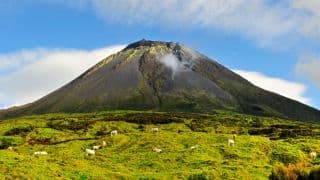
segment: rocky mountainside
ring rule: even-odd
[[[178,43],[141,40],[131,44],[121,51],[106,58],[96,65],[68,84],[35,102],[22,106],[0,111],[0,119],[24,115],[39,114],[57,112],[88,112],[106,110],[117,110],[122,109],[129,110],[181,111],[188,112],[211,112],[216,109],[224,109],[248,114],[279,117],[300,120],[320,120],[320,112],[313,108],[295,101],[257,87],[238,75],[215,61],[196,51]]]

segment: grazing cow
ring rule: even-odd
[[[91,155],[95,155],[95,150],[87,149],[85,151],[87,156]]]
[[[234,146],[236,137],[238,135],[234,134],[233,135],[233,139],[228,139],[228,146]]]
[[[45,151],[37,151],[33,153],[35,154],[33,155],[38,155],[36,156],[43,155],[47,155],[49,154]]]
[[[158,153],[162,152],[162,150],[158,148],[154,148],[153,151]]]
[[[228,146],[234,146],[235,142],[233,139],[228,139]]]
[[[96,150],[100,149],[100,146],[93,146],[93,150]]]
[[[159,132],[159,128],[152,128],[151,131],[153,133]]]
[[[12,151],[15,149],[11,146],[10,145],[7,149],[7,150]]]
[[[196,149],[200,146],[196,145],[195,146],[191,146],[190,150],[191,149]]]
[[[118,133],[118,131],[117,130],[113,130],[112,132],[111,130],[111,136],[119,134]]]
[[[102,141],[102,147],[105,147],[107,145],[105,141]]]
[[[317,156],[317,153],[313,151],[314,152],[310,152],[309,155],[312,160],[315,160]]]

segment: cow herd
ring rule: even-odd
[[[108,145],[107,144],[105,141],[102,141],[102,143],[98,145],[94,145],[93,144],[92,149],[85,149],[85,155],[88,156],[94,156],[97,150],[104,148]],[[236,134],[233,134],[232,139],[231,138],[227,140],[227,145],[230,146],[235,146],[236,138]],[[37,151],[32,154],[36,156],[48,155],[49,154],[45,151]],[[313,151],[312,150],[309,154],[309,157],[313,160],[315,160],[317,157],[317,153]],[[155,127],[150,129],[152,133],[157,133],[159,132],[159,128]],[[110,133],[111,137],[112,136],[118,135],[118,131],[116,130],[112,130]],[[156,147],[152,149],[154,150],[153,151],[157,153],[161,153],[162,151],[162,149]],[[200,146],[199,145],[195,145],[190,148],[191,149],[196,149]],[[6,149],[12,151],[15,149],[11,146]]]

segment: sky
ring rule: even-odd
[[[51,92],[67,83],[104,58],[122,49],[128,44],[143,39],[179,42],[194,49],[226,66],[258,86],[320,109],[320,10],[320,0],[314,0],[175,0],[0,0],[0,108],[6,108],[31,102]]]

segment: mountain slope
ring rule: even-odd
[[[54,112],[85,112],[105,110],[126,109],[198,112],[210,112],[216,109],[226,109],[249,114],[271,116],[301,120],[320,120],[320,111],[295,101],[273,93],[264,90],[253,85],[249,82],[218,63],[195,51],[178,43],[151,41],[142,40],[131,44],[119,53],[110,56],[103,60],[99,63],[65,86],[33,103],[17,108],[0,111],[0,119],[16,116],[34,114],[38,114]]]

